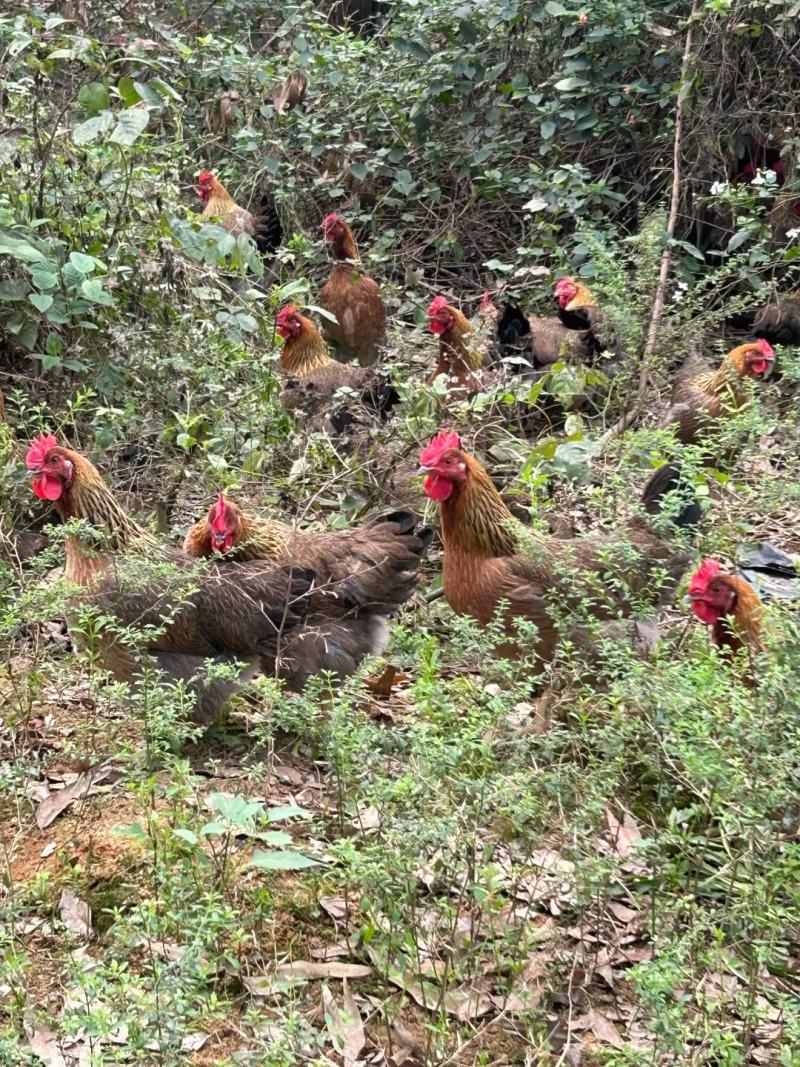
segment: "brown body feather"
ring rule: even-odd
[[[313,570],[317,577],[318,591],[312,599],[311,610],[302,634],[287,649],[294,667],[290,676],[283,674],[291,684],[301,686],[308,677],[329,670],[343,677],[352,673],[366,654],[380,654],[388,639],[388,620],[412,594],[418,579],[419,566],[430,541],[430,531],[420,530],[410,512],[396,512],[378,517],[364,526],[337,533],[311,533],[271,520],[262,520],[246,515],[231,501],[225,503],[238,525],[232,538],[233,548],[225,559],[264,560]],[[208,516],[191,528],[183,545],[187,555],[206,558],[214,553]]]
[[[471,615],[484,626],[492,619],[501,600],[508,600],[506,618],[509,631],[516,617],[531,620],[538,626],[537,656],[545,663],[552,658],[560,637],[582,638],[582,626],[569,624],[565,634],[558,619],[560,609],[577,607],[579,601],[589,598],[591,620],[611,620],[631,613],[634,599],[653,608],[669,601],[689,560],[689,553],[656,535],[643,518],[632,518],[623,534],[587,537],[565,541],[529,530],[513,518],[480,462],[465,453],[468,475],[464,484],[455,486],[452,495],[440,504],[444,550],[443,574],[445,597],[456,612]],[[643,494],[647,504],[654,505],[670,485],[654,486],[655,477]],[[502,651],[514,652],[513,642]]]
[[[338,357],[344,360],[356,359],[361,366],[370,366],[376,363],[386,339],[386,312],[377,283],[363,272],[357,247],[349,226],[341,220],[343,236],[331,245],[336,262],[326,283],[319,294],[318,303],[337,318],[336,324],[325,319],[323,326],[324,336],[336,345]]]
[[[481,388],[481,379],[476,372],[481,368],[482,356],[474,340],[470,323],[460,310],[448,304],[448,308],[454,320],[451,328],[439,336],[438,356],[436,366],[426,380],[429,385],[440,375],[445,375],[450,393],[461,393],[474,391]]]
[[[577,283],[577,291],[571,301],[564,308],[558,307],[558,317],[565,327],[574,331],[582,331],[586,334],[587,354],[598,355],[607,350],[619,358],[625,358],[621,347],[614,324],[611,318],[598,304],[594,295],[587,286]]]
[[[81,588],[73,603],[90,605],[136,631],[150,626],[164,629],[160,636],[145,638],[145,648],[135,651],[110,628],[101,632],[97,642],[100,662],[121,681],[136,681],[146,660],[164,671],[170,681],[184,681],[191,694],[197,721],[210,722],[237,687],[236,683],[218,680],[207,682],[198,677],[210,665],[244,663],[240,682],[257,671],[265,658],[279,665],[283,646],[292,630],[300,625],[310,605],[308,594],[314,575],[264,563],[241,563],[234,571],[217,564],[199,568],[182,554],[162,547],[121,508],[93,465],[84,456],[67,449],[57,449],[72,465],[75,475],[54,504],[62,520],[83,519],[102,534],[102,543],[88,546],[79,534],[66,538],[66,577]],[[153,565],[152,570],[143,571],[142,559]]]
[[[800,297],[796,296],[781,302],[767,305],[759,312],[754,321],[752,331],[756,337],[764,338],[772,344],[777,344],[789,346],[800,346]]]
[[[763,605],[755,590],[745,579],[735,575],[722,575],[717,579],[735,591],[736,597],[733,612],[718,619],[711,628],[712,641],[718,647],[734,654],[745,647],[752,652],[760,652],[765,649],[761,637],[763,618]]]
[[[698,358],[689,359],[677,376],[673,389],[670,406],[660,421],[662,427],[677,425],[677,435],[683,444],[695,443],[699,437],[711,429],[715,420],[723,416],[725,412],[739,408],[746,402],[748,394],[742,383],[747,376],[747,369],[744,356],[753,346],[748,344],[739,346],[728,353],[717,371],[712,371]]]
[[[302,325],[301,332],[285,340],[281,353],[280,366],[289,379],[281,395],[282,402],[287,409],[308,416],[313,429],[320,417],[326,426],[330,421],[330,404],[338,390],[346,388],[357,394],[357,398],[343,401],[348,417],[344,425],[386,415],[399,398],[391,383],[375,369],[340,363],[333,359],[318,329],[308,317],[295,313],[295,317]],[[337,418],[342,419],[342,412],[337,412]]]

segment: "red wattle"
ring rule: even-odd
[[[720,616],[720,611],[712,605],[702,601],[695,601],[691,603],[692,610],[698,619],[705,624],[712,625],[717,622]]]
[[[39,498],[51,501],[55,501],[61,496],[62,490],[62,484],[60,479],[51,477],[46,474],[33,479],[32,486],[34,492]]]
[[[770,361],[764,360],[758,360],[751,363],[752,370],[757,374],[764,374],[770,366]]]
[[[435,320],[430,320],[429,325],[430,331],[435,335],[440,336],[444,334],[449,327]]]
[[[425,491],[429,498],[436,502],[441,502],[449,498],[453,490],[453,483],[448,479],[435,474],[431,474],[426,477],[423,484]]]

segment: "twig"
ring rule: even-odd
[[[665,300],[666,286],[672,262],[672,244],[679,214],[681,175],[680,161],[687,96],[686,84],[692,55],[693,35],[699,0],[693,0],[684,46],[677,103],[673,149],[673,176],[670,207],[666,230],[666,244],[662,254],[660,268],[647,335],[641,358],[641,367],[636,400],[632,408],[600,437],[599,442],[602,449],[632,424],[639,416],[645,405],[647,387],[649,383],[649,362],[655,350]]]

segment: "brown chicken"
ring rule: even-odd
[[[265,560],[275,564],[290,564],[315,571],[319,589],[302,632],[287,649],[295,668],[288,682],[300,687],[308,677],[328,670],[342,677],[352,674],[367,654],[381,654],[389,638],[388,620],[412,594],[417,583],[419,567],[432,537],[432,531],[418,528],[412,513],[399,511],[376,517],[364,526],[337,533],[310,533],[275,521],[250,517],[221,493],[207,515],[188,532],[183,549],[191,557],[209,557],[217,553],[234,560]]]
[[[508,601],[505,620],[509,640],[497,651],[515,655],[518,648],[512,636],[514,619],[533,620],[538,628],[536,654],[543,664],[551,660],[562,637],[584,644],[584,633],[594,620],[612,620],[631,615],[635,605],[657,607],[669,600],[690,558],[687,552],[657,535],[644,517],[633,517],[621,533],[561,540],[532,530],[513,517],[480,461],[462,450],[457,433],[441,432],[423,451],[419,460],[427,473],[424,485],[427,495],[439,504],[442,527],[444,594],[454,611],[474,617],[483,626],[491,621],[501,600]],[[689,527],[697,524],[700,512],[696,501],[682,502],[673,520],[664,514],[668,500],[687,496],[677,468],[667,465],[654,472],[642,495],[643,507],[663,524]],[[585,617],[576,620],[575,613],[583,608]]]
[[[443,295],[439,295],[430,304],[427,311],[430,332],[439,337],[438,362],[426,381],[429,385],[440,375],[445,375],[449,393],[466,393],[478,390],[482,387],[482,379],[478,373],[482,363],[482,358],[474,339],[470,323],[461,311],[449,304]]]
[[[338,432],[375,417],[385,418],[399,400],[399,395],[386,374],[375,368],[358,367],[334,361],[316,325],[292,305],[286,305],[279,311],[275,327],[284,341],[279,365],[290,380],[280,396],[286,409],[305,414],[310,418],[322,415],[331,429]],[[337,390],[350,389],[356,397],[340,397],[335,405],[331,407]]]
[[[619,360],[624,356],[614,325],[608,314],[599,307],[596,299],[588,287],[567,276],[556,283],[554,291],[558,306],[558,315],[561,322],[567,329],[587,332],[586,341],[589,355],[598,356],[605,352],[609,352]]]
[[[700,621],[711,627],[711,640],[717,646],[733,655],[743,647],[753,652],[764,651],[764,646],[761,637],[763,621],[763,607],[760,599],[751,585],[743,577],[723,574],[719,562],[713,559],[705,559],[691,578],[689,586],[689,599],[694,613]]]
[[[281,244],[283,233],[274,200],[269,193],[264,196],[258,210],[254,214],[238,205],[211,171],[204,171],[198,177],[198,193],[203,206],[202,217],[210,221],[215,221],[233,236],[247,234],[252,238],[263,257],[270,257]]]
[[[482,298],[480,313],[494,320],[497,344],[501,359],[521,355],[536,369],[541,369],[559,361],[574,362],[584,362],[593,351],[589,332],[569,329],[556,317],[527,316],[512,303],[507,303],[501,308],[496,307],[487,291]]]
[[[713,426],[714,421],[729,411],[741,407],[747,400],[747,391],[741,386],[744,379],[760,380],[764,378],[772,366],[775,354],[768,342],[763,340],[742,345],[729,352],[716,371],[710,371],[701,360],[690,359],[676,378],[670,406],[660,421],[662,428],[676,424],[679,439],[684,443],[694,443]]]
[[[386,339],[386,313],[378,285],[361,270],[359,254],[350,226],[334,212],[325,217],[322,226],[325,238],[329,243],[336,262],[326,283],[319,294],[318,301],[321,306],[336,317],[336,324],[326,320],[323,324],[324,335],[337,347],[336,357],[346,361],[355,358],[362,367],[375,364]]]
[[[80,518],[98,531],[98,537],[76,533],[66,538],[66,579],[81,588],[73,602],[76,612],[81,605],[96,608],[101,617],[114,617],[121,626],[140,631],[145,647],[137,652],[127,637],[120,637],[109,623],[96,627],[99,662],[120,681],[136,681],[146,664],[161,670],[171,682],[183,682],[190,694],[195,719],[205,724],[213,720],[226,700],[268,661],[273,669],[280,670],[284,647],[311,607],[309,593],[316,575],[311,571],[263,562],[199,565],[178,552],[163,548],[122,509],[92,463],[79,453],[59,445],[53,435],[36,437],[28,449],[25,463],[33,475],[32,487],[38,498],[53,502],[62,522]],[[242,665],[237,682],[208,677],[208,668]],[[152,564],[149,573],[143,570],[143,562]]]

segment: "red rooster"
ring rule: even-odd
[[[353,673],[366,654],[381,654],[389,638],[388,620],[412,594],[417,583],[419,567],[432,537],[432,531],[419,528],[411,512],[398,511],[376,517],[364,526],[335,533],[309,533],[273,520],[262,520],[248,515],[221,493],[205,518],[191,528],[184,542],[184,551],[191,557],[208,557],[218,553],[235,560],[261,560],[311,569],[317,575],[318,591],[300,641],[292,643],[294,669],[288,681],[299,688],[312,675],[329,670],[343,677]]]
[[[763,651],[764,647],[761,638],[763,615],[762,603],[752,586],[742,577],[722,573],[719,562],[713,559],[705,559],[691,578],[689,588],[689,597],[694,614],[702,622],[711,627],[711,639],[716,646],[732,654],[744,647],[753,652]]]
[[[33,477],[32,488],[38,498],[53,502],[62,522],[80,518],[99,532],[98,538],[76,533],[65,538],[66,578],[81,589],[74,602],[94,607],[106,621],[96,629],[99,662],[119,680],[136,683],[146,662],[162,671],[171,682],[183,682],[191,695],[197,721],[212,722],[227,699],[267,661],[276,669],[282,661],[283,644],[303,620],[309,608],[313,572],[259,562],[239,563],[233,570],[217,563],[201,569],[180,553],[162,547],[123,510],[89,459],[59,444],[53,436],[45,433],[30,443],[25,462]],[[238,682],[208,677],[208,668],[241,666]],[[120,626],[141,632],[145,649],[139,652],[125,635],[119,635]],[[152,564],[149,573],[142,569],[145,562]]]
[[[424,487],[428,497],[439,504],[444,548],[443,583],[445,596],[455,612],[470,615],[483,625],[489,624],[502,600],[508,602],[505,618],[510,640],[500,651],[514,655],[517,649],[511,634],[515,617],[534,621],[538,628],[537,655],[543,663],[551,660],[562,636],[576,640],[580,635],[570,622],[562,633],[559,614],[590,602],[589,615],[594,619],[609,620],[630,615],[634,601],[655,607],[669,600],[690,558],[684,550],[654,534],[645,518],[631,518],[624,533],[562,540],[535,532],[513,517],[479,460],[463,450],[457,433],[442,432],[421,452],[420,463],[427,472]],[[660,516],[668,496],[682,489],[679,469],[668,465],[654,472],[641,497],[646,511]],[[683,504],[673,523],[678,526],[694,526],[699,518],[699,507],[694,500]]]
[[[238,205],[211,171],[203,171],[198,178],[198,194],[203,205],[202,217],[211,221],[215,221],[232,235],[248,234],[253,240],[264,258],[271,256],[282,243],[282,229],[273,198],[269,194],[264,197],[258,211],[254,214]]]
[[[322,328],[325,336],[337,346],[337,355],[346,361],[355,357],[361,366],[370,366],[377,362],[380,350],[386,340],[386,313],[377,283],[361,271],[359,253],[350,227],[339,215],[333,213],[326,216],[322,224],[323,233],[330,246],[336,261],[328,281],[319,293],[319,305],[336,317],[336,323],[325,321]]]

